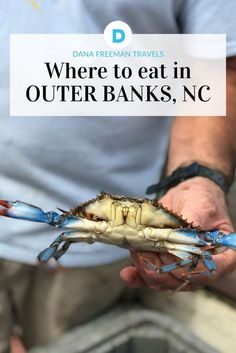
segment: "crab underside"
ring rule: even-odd
[[[91,243],[98,242],[115,245],[125,248],[140,250],[169,253],[175,256],[178,260],[169,265],[157,266],[146,261],[146,265],[152,270],[159,273],[170,272],[178,268],[187,266],[191,274],[200,272],[194,271],[200,259],[207,269],[200,274],[210,274],[216,270],[216,266],[212,258],[212,254],[222,251],[226,247],[236,250],[236,233],[226,235],[217,230],[209,231],[204,231],[199,228],[194,228],[192,224],[178,215],[164,207],[155,200],[133,198],[111,195],[103,192],[95,198],[83,203],[67,212],[60,209],[61,214],[53,211],[46,212],[35,206],[19,201],[13,202],[1,200],[0,203],[4,208],[0,210],[0,215],[20,219],[45,223],[66,230],[56,238],[50,246],[37,256],[40,261],[46,262],[52,257],[58,260],[69,248],[72,242],[84,242]]]

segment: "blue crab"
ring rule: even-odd
[[[103,192],[95,198],[67,211],[60,210],[60,214],[54,211],[46,212],[35,206],[19,201],[13,202],[0,200],[0,205],[4,207],[0,211],[0,215],[25,220],[46,223],[52,226],[66,230],[55,239],[50,246],[38,254],[39,261],[46,262],[52,258],[59,259],[69,248],[73,242],[86,242],[90,243],[99,242],[115,245],[124,248],[131,248],[139,250],[170,253],[176,257],[177,261],[171,264],[159,266],[146,262],[147,266],[152,270],[159,273],[166,273],[182,267],[189,266],[189,271],[193,273],[200,259],[203,263],[207,271],[199,274],[210,274],[216,270],[216,266],[213,260],[212,255],[230,248],[236,250],[236,233],[224,234],[218,230],[204,231],[199,228],[194,228],[192,224],[178,215],[164,207],[156,200],[142,199],[111,195]]]

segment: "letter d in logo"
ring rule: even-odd
[[[113,38],[112,39],[113,43],[120,43],[124,41],[125,39],[125,32],[121,29],[113,29],[112,32],[113,35],[112,36]]]
[[[130,28],[125,22],[119,21],[114,21],[107,25],[104,31],[104,39],[105,41],[111,48],[116,49],[122,49],[126,47],[130,42],[132,38],[132,32]]]

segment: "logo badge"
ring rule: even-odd
[[[125,22],[119,21],[113,21],[107,25],[104,31],[104,39],[108,46],[109,45],[111,48],[116,49],[122,49],[128,46],[131,41],[132,37],[132,33],[131,29]]]

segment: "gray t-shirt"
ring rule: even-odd
[[[41,207],[45,210],[55,210],[57,206],[63,209],[71,208],[81,202],[93,197],[102,190],[113,193],[143,197],[147,186],[158,180],[166,153],[170,118],[142,117],[84,118],[56,117],[9,118],[9,33],[102,33],[108,23],[115,20],[121,20],[127,22],[135,33],[227,33],[227,55],[236,55],[236,37],[235,22],[236,4],[235,0],[153,0],[114,0],[110,1],[102,0],[59,0],[37,1],[40,5],[40,10],[36,10],[29,0],[0,0],[0,114],[1,124],[0,157],[1,162],[0,177],[0,198],[14,201],[18,199]],[[9,219],[0,218],[0,257],[27,263],[35,263],[37,253],[49,245],[59,232],[47,225]],[[61,263],[66,266],[90,266],[111,262],[126,256],[128,251],[119,248],[101,244],[74,244],[65,256],[61,257]]]

